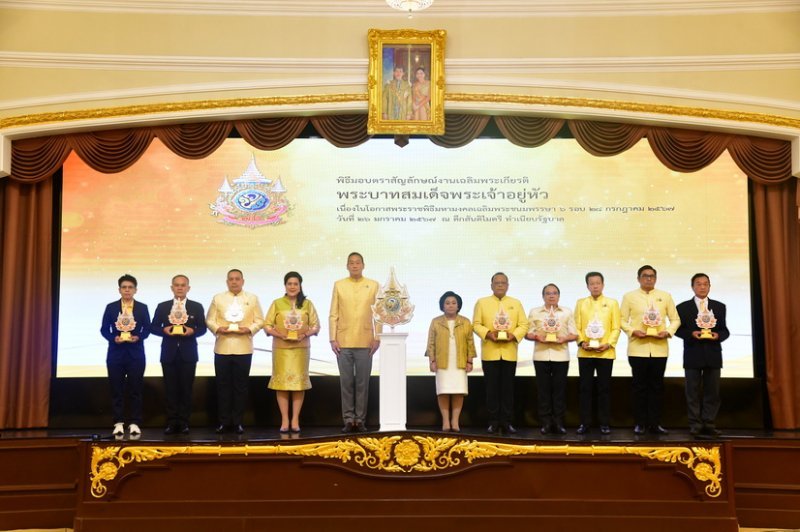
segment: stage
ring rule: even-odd
[[[77,530],[260,530],[283,525],[301,529],[345,530],[354,526],[375,525],[385,530],[482,529],[495,525],[536,525],[537,530],[629,530],[736,531],[738,526],[796,528],[800,525],[800,491],[794,466],[800,459],[800,432],[726,431],[718,438],[695,438],[683,430],[672,430],[668,436],[634,436],[630,427],[616,427],[607,437],[596,431],[578,437],[572,428],[566,436],[541,435],[537,427],[522,427],[512,436],[486,434],[483,427],[467,427],[460,433],[442,432],[430,427],[414,427],[406,431],[342,434],[339,427],[307,427],[299,434],[282,434],[275,428],[250,427],[242,434],[217,434],[209,427],[193,427],[188,435],[165,436],[161,428],[145,428],[140,438],[115,439],[108,429],[3,431],[0,440],[0,529],[73,527]]]

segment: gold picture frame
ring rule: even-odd
[[[369,52],[368,97],[368,134],[419,134],[440,135],[445,133],[444,104],[444,47],[446,30],[434,30],[426,31],[409,29],[393,30],[370,29],[368,33]]]

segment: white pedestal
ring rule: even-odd
[[[400,333],[390,332],[380,334],[379,374],[380,392],[379,391],[380,406],[379,413],[380,431],[402,431],[406,429],[407,414],[406,387],[406,340],[409,333]]]

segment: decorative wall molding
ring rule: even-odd
[[[438,0],[431,8],[414,16],[420,19],[440,17],[565,17],[676,16],[722,14],[787,12],[800,10],[796,0],[562,0],[494,0],[490,2],[479,0]],[[317,17],[323,12],[327,16],[356,16],[381,17],[405,20],[405,15],[390,8],[378,0],[238,0],[215,0],[0,0],[0,8],[105,13],[142,13],[196,15],[213,15]]]
[[[99,54],[0,51],[0,67],[90,70],[197,72],[223,73],[230,72],[295,73],[332,73],[348,75],[366,72],[367,58],[284,58]],[[453,72],[472,75],[476,73],[513,73],[521,76],[545,73],[569,73],[688,72],[789,70],[800,70],[800,52],[774,54],[602,57],[566,57],[562,58],[538,57],[513,59],[501,58],[451,58],[444,61],[449,74]]]

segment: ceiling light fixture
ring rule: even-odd
[[[434,0],[386,0],[387,4],[394,9],[406,12],[408,13],[408,18],[412,18],[413,12],[425,10],[432,5]]]

